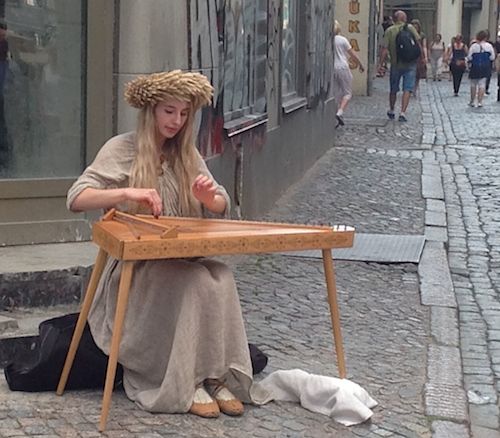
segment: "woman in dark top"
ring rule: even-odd
[[[468,50],[467,46],[463,43],[463,39],[461,34],[456,35],[454,43],[448,48],[449,53],[448,58],[450,61],[450,69],[453,78],[453,82],[454,96],[458,96],[459,91],[462,78],[464,73],[466,69],[466,58]]]

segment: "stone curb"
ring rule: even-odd
[[[420,281],[421,299],[422,305],[430,306],[431,314],[430,328],[432,337],[427,352],[427,383],[424,389],[424,400],[426,416],[439,417],[431,421],[432,438],[470,438],[467,396],[462,385],[463,375],[460,353],[459,332],[459,324],[457,310],[457,303],[447,255],[448,239],[446,209],[441,167],[434,155],[424,156],[422,162],[422,195],[426,202],[425,217],[425,228],[426,242],[418,270]],[[424,128],[424,139],[433,138],[432,145],[444,142],[442,132],[438,131],[434,119],[440,115],[434,113],[427,92],[422,92],[421,99]]]

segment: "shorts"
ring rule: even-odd
[[[414,90],[416,79],[416,64],[408,67],[403,68],[399,68],[391,66],[390,75],[390,93],[395,94],[400,91],[400,83],[402,77],[403,79],[403,92],[409,92]]]
[[[470,79],[471,86],[474,86],[479,88],[480,89],[486,89],[486,86],[487,78],[479,78],[477,79]]]
[[[345,98],[350,99],[352,96],[352,83],[353,77],[350,69],[334,69],[333,93],[338,105],[344,97]]]

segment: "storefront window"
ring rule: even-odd
[[[282,44],[283,56],[282,81],[282,95],[285,100],[288,97],[296,96],[297,82],[297,5],[295,0],[285,0],[283,3],[283,40]]]
[[[0,0],[0,178],[23,178],[66,177],[78,175],[82,167],[83,112],[84,104],[82,89],[84,68],[83,61],[82,33],[85,1],[75,0]]]
[[[265,113],[265,76],[267,27],[266,26],[266,2],[261,0],[243,2],[240,0],[232,2],[226,2],[223,11],[223,18],[224,26],[220,28],[223,34],[218,36],[224,43],[224,98],[223,102],[225,122],[241,118],[245,116]]]

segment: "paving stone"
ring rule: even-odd
[[[469,438],[470,436],[467,426],[463,424],[459,424],[447,421],[432,421],[432,438]]]
[[[500,431],[483,427],[475,424],[471,425],[472,438],[500,438]]]
[[[456,347],[430,344],[428,352],[428,381],[432,384],[436,386],[439,384],[445,387],[450,386],[460,386],[462,378],[460,355],[460,350]]]
[[[459,346],[459,338],[457,309],[437,306],[431,306],[431,332],[437,343],[440,344],[457,347]]]
[[[467,402],[463,388],[460,386],[447,386],[439,384],[426,383],[425,388],[424,395],[426,411],[426,415],[445,418],[460,422],[468,420]]]
[[[425,198],[444,199],[444,194],[442,184],[440,177],[429,175],[422,174],[422,196]]]
[[[448,235],[446,227],[432,226],[425,226],[425,236],[427,240],[432,241],[442,242],[444,243],[448,241]]]
[[[453,285],[448,267],[447,255],[443,245],[437,242],[426,242],[419,266],[419,273],[421,281],[421,290],[422,304],[439,306],[456,307],[456,301],[454,293]]]
[[[472,424],[491,429],[499,429],[499,409],[497,405],[491,404],[477,405],[473,404],[469,404],[469,409],[471,421]]]

